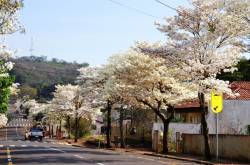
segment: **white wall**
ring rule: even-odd
[[[170,123],[169,127],[169,131],[172,133],[172,137],[174,141],[176,138],[176,132],[185,133],[196,134],[200,133],[200,124],[183,123]],[[158,130],[162,132],[163,132],[163,123],[154,123],[153,126],[153,130],[151,131]]]
[[[250,124],[250,101],[244,100],[224,100],[223,105],[223,111],[219,114],[218,119],[219,117],[219,133],[222,134],[246,134],[246,126]],[[207,118],[209,130],[209,133],[213,134],[216,133],[216,115],[209,111],[208,118]]]

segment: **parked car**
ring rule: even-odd
[[[43,129],[41,128],[34,127],[36,128],[31,128],[28,133],[27,131],[25,134],[25,140],[29,140],[38,139],[41,141],[42,141],[44,133],[43,135]]]

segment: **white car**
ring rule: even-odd
[[[30,131],[25,133],[25,140],[39,139],[41,142],[43,138],[43,129],[41,128],[31,128]]]

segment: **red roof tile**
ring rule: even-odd
[[[250,81],[235,81],[230,84],[230,87],[233,91],[234,92],[239,94],[239,96],[234,97],[224,96],[224,99],[227,100],[250,100]],[[194,107],[195,108],[200,106],[198,100],[193,100],[195,101],[185,102],[183,103],[175,106],[175,108],[190,108]]]
[[[239,94],[239,96],[233,97],[225,97],[226,100],[250,100],[250,81],[235,81],[231,83],[230,86],[233,91],[234,92]]]
[[[196,100],[192,101],[186,102],[176,105],[175,108],[187,108],[200,107],[199,102],[198,100]]]

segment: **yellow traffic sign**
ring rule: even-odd
[[[223,94],[221,93],[216,93],[213,89],[211,92],[211,108],[214,113],[218,113],[222,112],[223,106]]]

